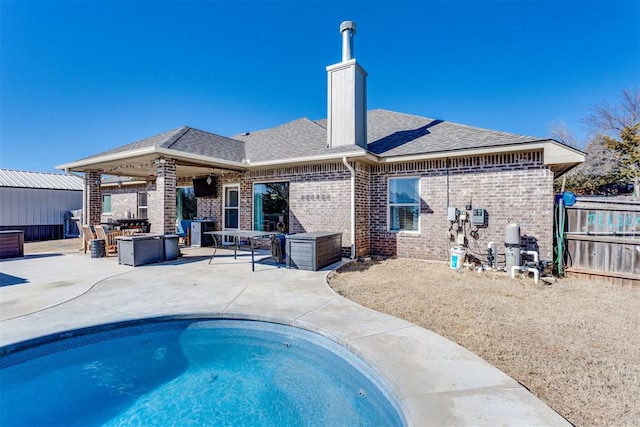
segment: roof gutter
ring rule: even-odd
[[[544,153],[544,164],[549,165],[563,163],[582,163],[585,159],[585,154],[580,151],[558,143],[552,140],[546,140],[523,145],[524,144],[509,145],[452,151],[444,151],[432,153],[409,155],[405,155],[381,158],[379,163],[395,163],[435,159],[442,159],[454,157],[458,157],[491,154],[509,152],[521,152],[542,149]],[[554,160],[555,155],[558,151],[562,151],[562,154],[569,155],[568,159],[565,157],[562,162]]]
[[[183,152],[164,148],[160,148],[151,146],[135,150],[124,151],[96,157],[56,166],[57,169],[61,169],[67,171],[81,168],[88,169],[93,165],[127,159],[134,157],[140,157],[150,155],[162,155],[173,158],[202,162],[203,166],[222,166],[229,169],[244,170],[248,166],[243,162],[239,162],[217,159],[217,163],[211,160],[216,158],[203,155],[191,154],[185,156]]]
[[[357,151],[357,152],[333,154],[326,155],[310,156],[273,160],[259,162],[255,162],[247,160],[247,162],[252,167],[266,167],[286,165],[310,163],[321,161],[339,161],[346,158],[357,158],[365,160],[372,163],[379,163],[379,160],[377,156],[367,152]]]
[[[189,154],[185,156],[182,152],[164,148],[158,148],[154,151],[157,153],[174,159],[191,160],[199,161],[204,163],[203,166],[222,167],[228,169],[232,169],[240,171],[247,169],[248,163],[247,161],[243,161],[239,162],[221,159],[204,155],[194,154]]]
[[[130,151],[126,151],[100,156],[56,166],[57,169],[68,170],[72,170],[105,162],[120,160],[132,157],[142,156],[155,153],[155,147],[146,147],[144,148]]]

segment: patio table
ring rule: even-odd
[[[208,263],[210,264],[214,257],[217,251],[218,245],[216,236],[219,237],[229,237],[233,238],[234,244],[234,259],[237,259],[237,251],[241,245],[241,239],[245,239],[249,242],[249,246],[251,250],[251,255],[252,271],[255,271],[255,259],[254,252],[256,239],[265,238],[269,238],[276,235],[281,235],[284,233],[278,232],[259,231],[247,230],[225,230],[221,231],[209,231],[202,233],[210,235],[213,237],[213,252]]]

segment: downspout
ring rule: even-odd
[[[350,213],[350,245],[351,253],[350,258],[355,260],[355,217],[356,219],[355,211],[355,170],[348,162],[346,157],[343,157],[342,160],[345,166],[349,171],[351,175],[351,180],[350,184],[351,190]]]

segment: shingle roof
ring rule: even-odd
[[[309,157],[334,153],[365,151],[358,147],[350,146],[327,148],[327,141],[326,128],[319,124],[306,118],[302,118],[270,129],[233,136],[236,139],[246,141],[247,157],[251,162],[275,160],[279,159]]]
[[[21,171],[5,169],[0,169],[0,187],[25,188],[44,189],[67,190],[78,190],[82,191],[84,185],[82,178],[76,176],[61,174]]]
[[[423,154],[520,144],[542,140],[542,138],[532,137],[485,129],[435,119],[383,110],[368,111],[368,151],[383,157],[389,156]]]
[[[91,158],[96,157],[150,147],[163,148],[222,159],[236,161],[241,161],[245,156],[245,148],[243,142],[208,132],[185,126],[178,128],[109,150],[90,157]]]
[[[485,129],[413,115],[379,109],[368,112],[367,134],[368,142],[368,151],[381,157],[435,153],[468,149],[493,147],[527,143],[542,140],[540,138],[519,135]],[[248,158],[252,161],[266,161],[287,158],[296,158],[333,153],[352,152],[362,149],[356,146],[347,146],[327,148],[326,119],[315,121],[303,118],[276,127],[232,137],[246,142]]]
[[[364,154],[365,150],[355,145],[327,148],[327,119],[313,121],[304,117],[272,128],[234,136],[230,138],[185,126],[116,148],[91,157],[92,158],[150,147],[170,149],[188,154],[201,155],[215,159],[239,162],[248,159],[251,163],[264,162],[348,153],[360,152]],[[378,109],[368,112],[367,135],[369,152],[384,158],[388,157],[452,152],[463,150],[509,146],[542,141],[544,139],[484,129],[425,117]]]

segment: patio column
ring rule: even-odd
[[[86,197],[83,208],[83,216],[86,222],[82,225],[87,225],[100,224],[101,220],[102,206],[102,198],[100,186],[101,176],[101,171],[87,171],[85,174],[85,179]]]
[[[175,162],[170,159],[159,158],[157,162],[156,187],[157,196],[156,198],[157,202],[154,207],[158,210],[151,215],[156,223],[152,225],[152,230],[157,233],[168,234],[174,234],[176,231],[176,187],[177,183]]]

